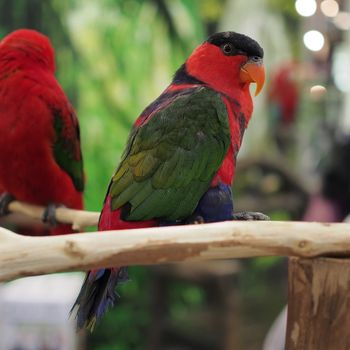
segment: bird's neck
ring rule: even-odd
[[[247,125],[252,114],[253,108],[252,100],[249,89],[249,84],[234,83],[236,82],[229,78],[225,78],[225,74],[219,75],[217,81],[212,79],[213,83],[207,83],[197,78],[189,73],[187,67],[187,63],[185,63],[175,73],[172,83],[166,91],[172,91],[195,87],[200,85],[209,87],[223,95],[230,105],[236,110],[239,105],[240,110],[245,117],[246,125]]]
[[[188,73],[187,69],[186,64],[183,64],[176,72],[173,79],[172,84],[175,85],[200,85],[204,85],[205,83],[198,79]]]

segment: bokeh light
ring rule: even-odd
[[[295,3],[295,8],[299,15],[306,17],[313,16],[311,15],[315,14],[317,8],[317,4],[315,0],[297,0]]]
[[[339,12],[339,5],[337,1],[333,0],[325,0],[321,2],[320,7],[323,14],[328,17],[336,17]]]
[[[338,14],[333,20],[334,23],[337,28],[343,30],[349,30],[350,28],[350,13],[348,12],[342,12],[342,11],[338,13]]]
[[[347,48],[342,46],[335,50],[333,59],[332,72],[333,79],[336,87],[341,91],[345,93],[350,92],[350,82],[349,78],[350,74],[349,58]]]
[[[316,30],[313,30],[306,32],[303,37],[303,40],[304,44],[309,50],[314,51],[319,51],[323,48],[325,41],[324,37],[322,33]]]
[[[310,97],[314,100],[316,101],[319,100],[324,97],[327,91],[326,87],[325,87],[322,85],[315,85],[310,88]]]

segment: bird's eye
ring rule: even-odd
[[[250,57],[251,60],[256,61],[256,62],[261,60],[262,59],[258,56],[254,56]]]
[[[233,50],[233,48],[232,44],[228,43],[227,43],[222,46],[222,50],[225,55],[228,55],[232,54]]]

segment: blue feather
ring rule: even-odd
[[[206,223],[213,222],[217,222],[221,221],[232,220],[233,210],[233,204],[232,191],[230,185],[220,184],[215,187],[211,187],[202,197],[199,202],[193,216],[201,216]]]
[[[120,267],[122,268],[104,269],[96,270],[88,272],[80,292],[76,301],[72,308],[71,313],[76,307],[77,328],[81,329],[85,327],[92,331],[97,321],[107,312],[109,308],[113,306],[118,296],[115,290],[118,284],[126,282],[129,280],[127,271],[127,267]]]

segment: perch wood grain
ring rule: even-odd
[[[350,259],[345,259],[323,258],[312,259],[294,258],[289,259],[288,323],[285,349],[288,350],[346,350],[350,349],[350,332],[349,334],[350,320],[349,306],[350,304]]]
[[[314,257],[323,255],[342,256],[350,256],[350,224],[332,224],[293,222],[235,222],[151,228],[133,230],[111,231],[48,237],[31,237],[17,235],[10,231],[0,228],[0,282],[20,277],[64,271],[85,270],[96,268],[129,265],[141,265],[189,261],[231,258],[243,258],[261,256],[289,256]]]

